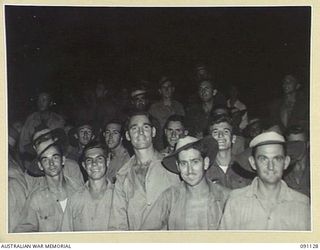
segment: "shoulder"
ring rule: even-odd
[[[286,188],[288,188],[288,192],[292,199],[295,203],[298,203],[308,205],[310,204],[310,198],[307,196],[297,191],[296,191],[289,187]]]
[[[252,185],[248,185],[248,186],[242,188],[234,189],[229,193],[229,200],[233,200],[242,199],[248,196],[248,194],[252,187],[250,186]]]

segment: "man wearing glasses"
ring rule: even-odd
[[[92,142],[85,147],[82,158],[82,164],[88,175],[88,180],[83,187],[73,195],[71,197],[68,203],[64,216],[62,226],[62,231],[106,231],[108,228],[113,190],[113,185],[107,181],[106,176],[109,161],[105,147],[101,144],[96,142]]]
[[[81,187],[78,183],[64,175],[62,170],[64,165],[65,160],[59,138],[56,140],[50,139],[39,142],[36,148],[39,169],[44,172],[44,180],[43,185],[39,186],[35,191],[30,194],[21,213],[20,219],[18,224],[14,230],[14,232],[55,232],[61,230],[61,224],[68,198],[77,190]]]
[[[179,183],[178,176],[168,171],[161,165],[162,155],[153,148],[153,139],[156,134],[156,129],[152,124],[148,112],[138,112],[131,115],[126,124],[126,138],[132,143],[134,154],[128,162],[118,172],[114,190],[113,202],[109,226],[110,230],[139,230],[144,216],[150,209],[153,204],[164,190],[171,186]]]

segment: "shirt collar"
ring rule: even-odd
[[[288,186],[285,182],[286,181],[281,180],[281,183],[279,196],[278,200],[279,202],[288,201],[292,201],[293,199],[292,195]],[[254,197],[252,196],[258,197],[258,181],[259,177],[255,177],[250,186],[249,187],[249,192],[245,195],[248,197]]]

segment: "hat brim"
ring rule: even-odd
[[[290,165],[296,163],[297,161],[302,159],[306,152],[306,146],[305,142],[301,141],[288,141],[290,142],[281,143],[286,146],[287,154],[290,158]],[[252,154],[252,148],[247,148],[246,150],[239,154],[235,156],[234,161],[238,163],[241,167],[247,171],[252,172],[256,172],[251,166],[249,160],[249,158]],[[269,143],[271,142],[263,144],[259,144],[259,146],[261,145],[276,144],[282,144],[278,142],[274,143]]]
[[[204,146],[202,147],[207,151],[205,152],[209,160],[210,167],[214,161],[219,149],[218,144],[215,139],[211,136],[207,136],[200,140],[195,142],[189,143],[183,146],[164,158],[162,161],[162,165],[168,170],[176,174],[180,174],[177,168],[177,157],[180,152],[184,150],[188,149],[194,145]]]

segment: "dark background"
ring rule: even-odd
[[[33,110],[35,105],[32,101],[39,91],[48,88],[53,92],[57,104],[56,109],[62,112],[70,93],[79,94],[80,87],[84,85],[94,87],[97,82],[105,82],[110,89],[118,89],[122,86],[130,86],[135,79],[142,78],[156,82],[161,73],[169,73],[175,77],[177,86],[176,95],[179,100],[185,102],[185,96],[190,95],[195,63],[199,61],[207,63],[221,91],[226,92],[228,84],[236,84],[240,87],[242,100],[252,113],[259,113],[267,102],[281,93],[281,78],[288,73],[296,75],[303,85],[305,90],[309,92],[310,27],[311,15],[311,7],[282,7],[194,8],[174,7],[170,8],[84,7],[7,6],[5,7],[6,27],[8,83],[8,107],[9,119],[25,119]]]

